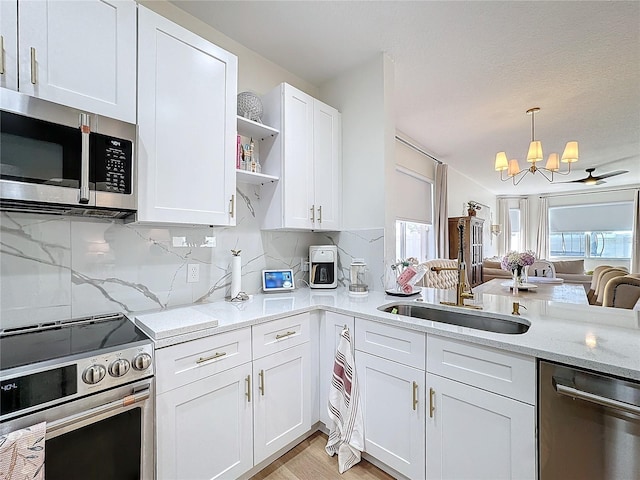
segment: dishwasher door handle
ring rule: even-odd
[[[640,406],[638,406],[605,397],[580,390],[573,387],[559,382],[557,378],[553,377],[553,384],[557,393],[575,399],[579,399],[623,412],[636,415],[640,415]]]

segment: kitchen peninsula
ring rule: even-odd
[[[396,477],[439,478],[453,471],[446,458],[468,458],[454,465],[455,473],[476,471],[516,478],[537,478],[537,360],[547,360],[638,381],[640,377],[640,326],[638,312],[634,311],[521,299],[522,316],[512,316],[514,297],[485,294],[474,303],[481,311],[441,305],[440,300],[451,300],[452,291],[423,288],[419,296],[400,298],[373,291],[366,297],[352,297],[342,288],[332,291],[298,290],[292,294],[256,295],[246,302],[217,302],[139,314],[135,322],[155,340],[157,365],[157,413],[158,478],[218,474],[223,471],[234,477],[255,474],[315,430],[328,428],[326,409],[334,353],[340,331],[346,326],[353,332],[356,368],[360,384],[365,430],[365,456]],[[393,304],[408,304],[429,307],[433,312],[515,320],[530,327],[524,334],[495,333],[380,311],[379,307]],[[224,453],[209,456],[205,464],[190,461],[200,450],[217,451],[218,445],[204,433],[222,428],[226,432]],[[450,420],[472,414],[477,421],[452,424]],[[192,449],[173,440],[187,436],[193,439]],[[468,444],[484,445],[469,458]]]

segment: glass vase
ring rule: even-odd
[[[512,291],[513,289],[513,294],[517,294],[518,292],[518,288],[522,286],[523,280],[523,269],[520,265],[512,270],[513,280],[513,284]]]

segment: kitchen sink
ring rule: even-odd
[[[522,334],[527,332],[531,324],[525,320],[515,319],[508,319],[470,313],[464,311],[460,312],[456,312],[448,310],[441,310],[424,305],[401,303],[393,303],[378,307],[378,310],[388,313],[396,314],[431,321],[438,322],[486,331],[497,333],[512,334]]]

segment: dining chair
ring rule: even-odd
[[[605,287],[604,291],[603,306],[609,307],[629,309],[633,309],[636,304],[640,299],[640,275],[624,275],[609,280]]]
[[[536,260],[533,264],[528,267],[528,276],[538,277],[555,278],[556,274],[555,268],[552,262],[542,259],[544,260]]]
[[[629,274],[626,270],[619,268],[613,268],[605,271],[601,276],[598,285],[597,292],[597,296],[594,304],[598,306],[602,306],[604,298],[604,291],[607,284],[610,280],[614,278],[623,276]]]
[[[609,265],[600,265],[595,267],[592,274],[592,278],[590,288],[587,294],[587,298],[589,303],[591,304],[595,303],[597,291],[598,281],[603,271],[612,268],[614,268]]]

